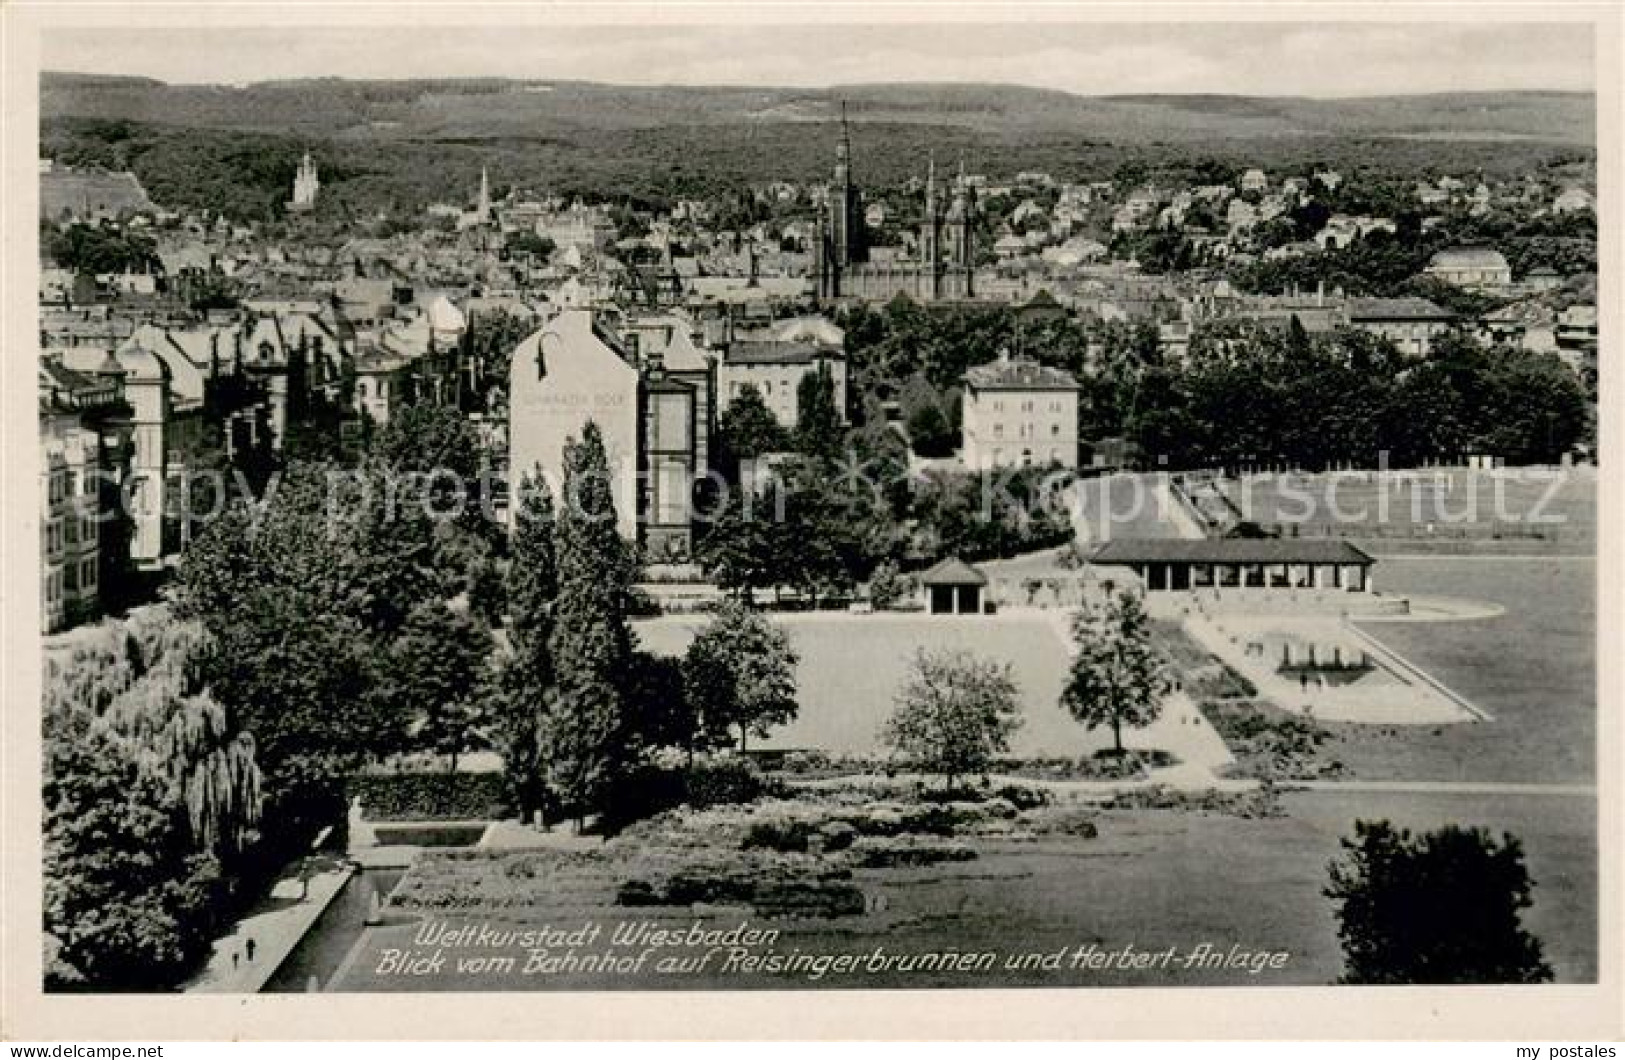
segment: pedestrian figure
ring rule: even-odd
[[[255,941],[251,938],[246,939],[246,953],[248,962],[252,962],[254,958],[255,948]]]
[[[232,953],[232,962],[234,971],[236,970],[239,964],[240,953],[235,950]]]

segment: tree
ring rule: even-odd
[[[757,387],[748,383],[741,386],[740,390],[719,418],[718,427],[718,439],[726,458],[733,462],[743,461],[786,449],[788,442],[787,432],[766,403]]]
[[[799,710],[796,695],[795,667],[800,663],[787,634],[762,614],[735,600],[725,601],[709,624],[692,640],[683,662],[684,687],[704,738],[714,742],[725,741],[730,730],[737,730],[739,751],[745,752],[749,735],[766,738],[776,726],[792,722]]]
[[[541,734],[544,717],[555,684],[550,642],[559,587],[553,498],[539,469],[524,476],[519,486],[507,581],[510,650],[501,657],[492,687],[490,711],[510,798],[523,821],[543,806],[543,790]]]
[[[45,758],[44,917],[46,933],[58,944],[51,985],[106,990],[152,990],[178,984],[207,950],[215,928],[212,913],[219,884],[218,866],[212,855],[195,849],[188,843],[181,809],[168,798],[155,761],[100,727],[94,727],[82,741],[50,743]]]
[[[823,459],[832,459],[840,452],[842,443],[842,413],[836,408],[833,376],[827,363],[820,362],[816,370],[802,375],[797,386],[797,442],[799,450],[805,455]]]
[[[70,657],[46,659],[43,707],[45,892],[44,927],[54,945],[46,977],[50,987],[150,991],[178,983],[207,950],[234,871],[257,838],[263,796],[253,739],[203,683],[199,658],[208,651],[207,636],[197,623],[177,622],[161,605],[122,623],[104,623],[76,641]]]
[[[448,772],[455,772],[458,755],[473,748],[481,726],[481,678],[492,648],[489,631],[467,611],[454,610],[440,599],[429,599],[415,608],[390,646],[382,691],[416,726],[415,743],[421,748],[449,757]]]
[[[967,651],[934,650],[917,649],[910,672],[896,699],[896,706],[883,729],[884,742],[911,758],[920,770],[944,775],[947,788],[952,789],[959,777],[986,772],[997,754],[1008,751],[1011,736],[1021,726],[1019,691],[1009,664],[977,658]]]
[[[1112,728],[1115,753],[1123,754],[1122,727],[1142,728],[1155,720],[1160,713],[1162,700],[1172,688],[1162,662],[1152,643],[1147,616],[1137,595],[1125,589],[1103,601],[1088,604],[1079,611],[1073,626],[1075,655],[1060,702],[1088,731],[1107,724]]]
[[[462,523],[480,517],[481,441],[471,422],[456,406],[421,402],[395,412],[373,440],[371,450],[403,499],[419,508],[425,507],[444,520],[454,516]]]
[[[1542,957],[1540,942],[1521,926],[1521,912],[1530,906],[1532,886],[1518,839],[1507,833],[1498,843],[1485,829],[1449,826],[1417,836],[1386,821],[1356,821],[1354,837],[1342,839],[1342,855],[1330,864],[1330,882],[1324,893],[1334,901],[1345,966],[1340,982],[1360,984],[1534,983],[1551,981],[1554,972]]]
[[[693,754],[698,721],[689,703],[684,683],[682,660],[637,649],[633,654],[629,669],[626,693],[627,726],[629,738],[642,749],[678,748]]]
[[[441,581],[433,567],[432,527],[411,504],[390,509],[375,468],[352,473],[327,466],[294,463],[278,477],[263,500],[239,496],[190,540],[178,578],[177,612],[202,623],[211,644],[200,665],[214,693],[254,738],[257,758],[266,776],[267,826],[287,848],[299,847],[343,809],[343,780],[365,759],[403,747],[407,718],[390,696],[380,694],[379,672],[391,641],[415,606],[434,595]]]
[[[557,524],[559,590],[550,642],[558,693],[544,724],[543,742],[550,789],[574,809],[578,828],[587,812],[600,808],[627,762],[629,751],[625,729],[624,691],[633,646],[628,617],[632,564],[627,545],[619,536],[608,461],[599,427],[589,420],[580,439],[565,442],[563,501]]]
[[[745,497],[737,505],[730,500],[709,520],[696,544],[695,557],[705,572],[720,588],[748,600],[754,590],[783,584],[786,580],[783,526],[776,520],[778,500],[774,492],[766,489],[760,493]],[[782,485],[774,485],[771,490],[783,490]]]

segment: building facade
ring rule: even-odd
[[[962,410],[962,459],[967,467],[980,470],[1004,467],[1053,465],[1070,468],[1078,465],[1078,383],[1068,372],[1004,355],[994,363],[973,367],[966,372]]]
[[[720,411],[724,411],[738,398],[746,386],[754,386],[782,426],[793,431],[799,419],[798,394],[803,377],[827,369],[832,380],[836,409],[846,417],[848,377],[842,330],[821,317],[805,317],[782,321],[764,333],[729,341],[716,370]]]
[[[1433,256],[1425,270],[1426,274],[1465,289],[1488,291],[1503,290],[1511,284],[1512,272],[1509,264],[1499,252],[1487,247],[1455,247],[1440,251]]]
[[[644,352],[641,338],[619,334],[590,310],[565,309],[517,346],[510,364],[509,487],[517,491],[525,475],[540,469],[560,507],[571,502],[563,493],[564,450],[568,441],[581,439],[588,422],[596,424],[604,440],[620,535],[641,545],[653,561],[685,562],[692,553],[692,498],[695,479],[703,472],[699,438],[709,436],[708,386],[695,379],[691,369],[667,370],[662,352]]]

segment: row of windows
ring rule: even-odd
[[[1030,438],[1034,436],[1034,424],[1021,424],[1018,433],[1019,438]],[[992,426],[994,439],[1002,439],[1004,435],[1004,423],[997,423]],[[1061,424],[1052,424],[1050,434],[1052,438],[1059,438],[1061,434]]]
[[[1034,400],[1027,400],[1020,402],[1020,412],[1027,413],[1033,413],[1038,402]],[[1059,413],[1063,411],[1064,403],[1060,400],[1050,400],[1048,404],[1048,411],[1052,413]],[[992,403],[993,411],[998,412],[1006,411],[1004,401],[995,399]]]
[[[1050,462],[1059,462],[1063,460],[1061,447],[1050,447],[1046,453],[1042,451],[1036,453],[1030,449],[1023,449],[1019,455],[1019,462],[1023,465],[1029,465],[1038,460]],[[1000,465],[1005,463],[1004,457],[1005,451],[1001,448],[994,448],[991,455],[993,464]],[[1012,459],[1018,454],[1011,452]]]

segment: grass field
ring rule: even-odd
[[[1341,736],[1335,753],[1362,779],[1462,780],[1583,784],[1596,778],[1595,736],[1596,714],[1594,561],[1573,558],[1517,559],[1460,557],[1388,558],[1378,564],[1378,583],[1386,592],[1434,594],[1490,600],[1508,608],[1502,617],[1462,622],[1366,623],[1361,627],[1493,715],[1493,721],[1426,728],[1392,729],[1331,725]]]
[[[1098,838],[1047,837],[1025,843],[971,838],[977,859],[921,869],[857,870],[854,880],[872,899],[868,913],[834,919],[768,921],[736,908],[631,909],[566,886],[558,907],[470,911],[446,918],[448,924],[569,928],[596,922],[606,936],[622,923],[651,919],[668,928],[729,928],[741,922],[782,932],[772,949],[820,954],[919,953],[947,950],[999,953],[1001,965],[990,973],[930,972],[842,975],[811,981],[806,975],[720,974],[713,966],[686,974],[621,976],[591,972],[550,975],[459,975],[449,964],[422,977],[379,974],[382,950],[411,948],[417,920],[367,930],[332,990],[641,989],[754,989],[959,986],[1312,985],[1335,981],[1341,963],[1332,908],[1321,892],[1329,863],[1356,818],[1385,817],[1418,829],[1453,823],[1477,824],[1522,836],[1536,889],[1526,924],[1542,941],[1560,982],[1589,981],[1596,976],[1595,817],[1586,800],[1530,797],[1392,796],[1317,793],[1288,795],[1286,817],[1248,819],[1161,810],[1107,811],[1098,816]],[[1201,945],[1287,952],[1285,967],[1255,974],[1241,969],[1166,968],[1140,970],[1006,969],[1001,960],[1016,953],[1050,954],[1092,944],[1108,949],[1191,952]]]
[[[1011,753],[1018,757],[1079,756],[1105,746],[1109,738],[1102,730],[1089,735],[1057,704],[1069,662],[1063,646],[1050,623],[1038,618],[1009,616],[838,615],[788,614],[774,617],[789,634],[799,657],[799,718],[756,745],[764,749],[817,749],[833,754],[866,755],[880,752],[879,734],[917,648],[958,649],[1010,663],[1022,695],[1024,723],[1013,738]],[[637,622],[634,627],[645,649],[679,656],[705,621],[702,617],[675,616]]]
[[[1247,519],[1264,524],[1301,525],[1307,533],[1330,525],[1346,536],[1372,540],[1382,549],[1397,549],[1410,541],[1443,548],[1473,542],[1565,552],[1589,552],[1595,548],[1597,521],[1597,486],[1594,472],[1533,469],[1477,472],[1455,469],[1392,475],[1379,480],[1367,473],[1306,476],[1260,476],[1227,482],[1226,491]]]

